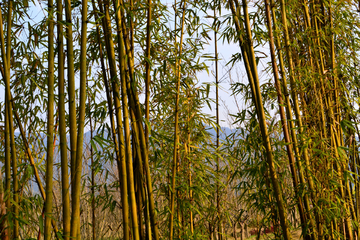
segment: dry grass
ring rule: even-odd
[[[295,230],[297,231],[292,231],[292,239],[297,240],[302,240],[303,238],[301,236],[301,230]],[[272,240],[274,239],[274,235],[271,233],[267,234],[265,234],[261,235],[260,240]],[[245,239],[248,240],[256,240],[257,235],[253,235],[250,237]],[[228,240],[233,240],[236,238],[230,237],[229,236]],[[238,240],[242,239],[240,238],[242,237],[238,236]]]

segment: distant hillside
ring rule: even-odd
[[[221,127],[220,134],[220,139],[223,140],[228,136],[233,133],[236,132],[236,129],[231,129],[227,127]],[[208,127],[207,130],[214,138],[215,140],[216,136],[216,128],[210,127]]]

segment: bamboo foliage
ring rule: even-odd
[[[272,15],[274,22],[275,41],[272,40],[269,9],[269,2],[265,3],[267,10],[268,27],[272,61],[272,70],[277,81],[277,70],[274,47],[276,45],[283,83],[282,92],[277,84],[278,97],[280,101],[282,93],[285,98],[287,116],[293,143],[296,162],[293,166],[292,177],[299,173],[300,184],[306,184],[309,191],[303,195],[305,212],[301,213],[302,199],[298,199],[298,208],[300,215],[303,215],[303,227],[309,224],[311,229],[306,237],[323,238],[329,234],[333,235],[341,228],[336,221],[326,227],[329,221],[325,212],[326,205],[324,201],[329,196],[318,190],[318,186],[328,187],[323,179],[331,176],[327,176],[315,173],[318,169],[317,164],[313,161],[314,157],[322,162],[326,162],[342,158],[338,153],[338,145],[342,140],[336,140],[336,132],[340,130],[335,130],[334,113],[327,88],[332,82],[324,83],[330,79],[326,74],[324,56],[329,53],[329,66],[334,67],[335,46],[330,44],[330,51],[321,43],[321,35],[325,36],[330,33],[325,26],[329,23],[331,30],[334,26],[332,22],[334,16],[329,8],[330,17],[328,22],[318,22],[318,17],[323,16],[327,10],[324,2],[306,4],[302,4],[303,13],[299,18],[304,17],[305,21],[303,27],[307,30],[306,34],[314,34],[316,41],[311,41],[307,37],[303,42],[299,39],[296,47],[290,39],[299,36],[297,27],[288,28],[287,13],[296,7],[296,3],[286,3],[280,0],[280,9],[282,25],[285,34],[279,34],[277,24],[276,3],[272,2],[271,7],[273,8]],[[351,240],[353,231],[349,220],[351,204],[344,200],[344,232]],[[309,106],[311,95],[302,89],[312,86],[309,91],[319,98],[317,104],[319,110],[311,109],[314,105]],[[315,151],[330,151],[326,146],[327,140],[333,148],[334,158],[316,155]],[[340,182],[338,193],[345,199],[345,191],[349,183]],[[343,177],[344,168],[336,162],[334,170]],[[313,83],[302,77],[306,75],[313,75]],[[284,127],[284,112],[279,105],[282,123]],[[308,112],[316,114],[317,118],[308,118]],[[285,141],[290,143],[288,135],[284,129]],[[306,52],[308,59],[303,59],[301,50]],[[312,21],[308,10],[311,9],[314,17]],[[286,82],[286,78],[290,78],[290,90]],[[283,59],[282,50],[286,53],[286,63]],[[293,106],[290,104],[288,92],[293,102]],[[292,111],[295,113],[295,121],[293,121]],[[293,122],[297,124],[299,128],[294,128]],[[333,39],[332,32],[328,38]],[[292,15],[291,21],[297,18]],[[291,157],[288,150],[289,161]],[[326,137],[329,132],[331,137]],[[338,134],[339,138],[344,134]],[[295,197],[301,194],[295,193]],[[338,112],[337,117],[341,116]],[[309,139],[313,140],[310,144]]]
[[[360,20],[351,1],[328,0],[298,1],[294,0],[222,1],[177,1],[171,4],[156,0],[90,1],[49,1],[45,3],[7,1],[1,4],[0,21],[1,71],[4,95],[0,108],[0,120],[5,124],[0,133],[4,175],[0,175],[0,235],[2,239],[156,239],[243,239],[273,232],[274,238],[297,239],[299,235],[308,240],[333,239],[354,239],[359,237],[359,143],[358,116],[359,94],[358,71]],[[214,80],[205,74],[214,64]],[[226,79],[232,82],[232,95],[226,90]],[[229,119],[228,127],[223,126],[225,117]],[[245,76],[235,78],[236,72]]]

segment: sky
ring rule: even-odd
[[[240,50],[237,44],[232,43],[228,44],[222,40],[218,40],[218,51],[220,60],[219,63],[219,87],[220,109],[219,111],[220,115],[220,125],[226,127],[233,128],[232,122],[235,121],[229,115],[228,113],[235,114],[246,107],[244,103],[240,98],[240,96],[236,97],[232,96],[231,83],[233,81],[240,81],[247,84],[247,81],[244,67],[242,62],[236,63],[234,67],[230,70],[230,66],[227,64],[233,54],[239,52]],[[199,84],[208,83],[212,83],[209,97],[215,99],[215,93],[216,89],[214,84],[215,80],[214,71],[215,73],[215,65],[213,60],[206,63],[209,67],[209,74],[204,71],[199,73],[197,76],[199,80]],[[34,23],[42,19],[45,13],[43,4],[38,1],[35,1],[36,5],[31,7],[28,13],[32,19],[29,23]],[[260,61],[259,68],[259,72],[261,79],[268,79],[272,77],[262,71],[265,68],[264,61]],[[204,53],[214,55],[215,52],[213,39],[211,39],[210,44],[205,47]],[[215,104],[213,104],[211,110],[208,106],[204,106],[203,111],[205,113],[215,116]],[[4,103],[4,91],[3,86],[0,86],[0,101]],[[206,18],[203,15],[202,20],[211,25],[212,18]],[[173,3],[166,1],[166,4],[170,10]],[[224,9],[222,13],[224,15],[229,14]],[[209,33],[211,36],[213,38],[213,33]],[[23,34],[22,38],[27,36]],[[218,38],[220,37],[218,33]]]

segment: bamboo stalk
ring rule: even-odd
[[[120,160],[120,155],[118,146],[118,142],[116,136],[116,132],[114,118],[113,104],[112,99],[111,90],[109,85],[108,78],[106,73],[107,71],[105,67],[104,55],[103,50],[103,45],[100,38],[100,30],[98,25],[96,29],[97,33],[97,40],[100,46],[99,53],[101,65],[101,67],[105,89],[107,101],[109,112],[111,127],[112,134],[116,156],[116,159],[119,164]],[[94,0],[92,0],[92,5],[95,12],[95,17],[96,23],[99,19],[98,18],[98,14],[96,14],[97,10]],[[104,11],[102,5],[103,4],[101,0],[99,0],[100,12],[105,16]],[[103,28],[105,29],[105,20],[102,16],[101,20]]]
[[[6,98],[7,100],[9,122],[9,134],[11,154],[11,159],[13,172],[13,190],[14,194],[13,199],[14,199],[13,214],[17,217],[19,212],[18,207],[18,189],[17,170],[16,153],[14,133],[13,111],[11,107],[12,97],[11,99],[10,72],[10,58],[7,57],[10,56],[10,44],[7,45],[7,54],[5,51],[5,45],[3,27],[2,14],[0,10],[0,35],[1,53],[3,61],[5,89]],[[16,217],[13,222],[13,226],[14,226],[12,238],[17,239],[19,236],[19,224]],[[7,25],[9,30],[11,27],[11,11],[9,11],[7,19],[8,23]],[[9,9],[12,9],[12,1],[9,1]]]
[[[11,160],[10,143],[9,122],[9,106],[8,101],[6,95],[5,98],[5,191],[6,201],[5,205],[9,212],[11,208],[11,201],[10,203],[11,197]],[[9,228],[8,231],[8,238],[11,237],[11,228]],[[7,219],[7,223],[10,224],[9,219],[8,217]]]
[[[9,116],[9,106],[7,98],[5,93],[5,186],[6,206],[6,210],[7,208],[9,212],[11,208],[11,162],[10,141],[10,137]],[[10,227],[8,233],[11,238],[11,229]],[[10,224],[9,217],[8,220],[8,224]]]
[[[265,5],[267,24],[268,25],[269,41],[273,72],[274,76],[275,86],[277,91],[279,108],[282,126],[283,131],[286,144],[286,148],[290,167],[292,176],[293,185],[295,193],[298,197],[298,202],[297,204],[303,231],[304,235],[306,232],[306,217],[304,212],[302,200],[298,191],[298,179],[297,172],[295,168],[295,159],[290,138],[284,109],[283,104],[284,106],[284,101],[282,96],[278,70],[276,59],[274,43],[274,36],[273,36],[271,19],[270,10],[270,5],[269,0],[265,0]]]
[[[48,79],[48,102],[47,125],[47,149],[46,172],[45,179],[46,183],[45,192],[47,196],[45,203],[45,213],[44,236],[44,240],[51,240],[51,220],[53,217],[52,210],[53,198],[52,194],[53,184],[53,178],[54,144],[53,140],[54,130],[54,36],[54,28],[53,13],[54,11],[53,0],[48,0],[48,7],[49,11],[48,22]]]
[[[191,104],[190,106],[191,101],[189,101],[188,107],[187,126],[187,135],[185,149],[186,152],[185,152],[187,160],[188,166],[188,179],[189,187],[188,198],[191,206],[193,201],[192,181],[192,174],[191,147],[191,135],[190,124],[191,116],[190,118],[191,111],[190,113],[191,108]],[[194,222],[193,213],[192,209],[189,209],[189,217],[190,231],[193,236],[194,233]],[[188,96],[188,100],[190,97],[191,96]]]
[[[118,127],[119,149],[120,156],[119,169],[121,173],[120,180],[121,178],[121,190],[123,213],[124,237],[125,240],[129,240],[129,214],[128,191],[127,175],[126,166],[125,150],[124,141],[123,130],[121,117],[120,102],[120,98],[118,82],[118,78],[116,68],[115,54],[113,44],[110,21],[109,10],[109,1],[107,0],[105,2],[105,21],[104,30],[108,57],[110,69],[110,73],[114,100],[115,106],[115,112],[116,120]]]
[[[298,168],[299,174],[299,180],[300,184],[305,185],[305,181],[304,170],[302,164],[297,136],[293,119],[292,108],[290,102],[290,95],[287,88],[288,87],[287,78],[285,71],[284,57],[282,53],[282,49],[280,46],[280,39],[278,33],[275,38],[275,43],[277,50],[281,73],[282,85],[282,89],[284,93],[286,108],[286,113],[290,130],[292,140],[294,144],[294,152],[297,159],[296,163]],[[315,223],[311,213],[310,212],[310,205],[307,193],[304,196],[304,205],[307,212],[307,219],[309,219],[312,226],[315,227]],[[275,32],[279,32],[278,31],[276,20],[275,10],[274,6],[275,6],[274,0],[269,0],[272,7],[272,17],[274,24],[273,23]]]
[[[18,192],[19,186],[18,188],[17,169],[17,165],[15,145],[14,132],[14,128],[10,126],[10,140],[11,158],[13,173],[13,200],[14,202],[13,206],[15,217],[17,217],[19,213],[18,206],[19,200],[18,196]],[[10,80],[11,57],[11,31],[12,21],[13,1],[9,0],[8,3],[7,26],[7,42],[6,51],[8,64],[8,68],[7,70],[9,74],[9,78]],[[13,222],[14,226],[13,232],[13,236],[16,240],[19,236],[19,224],[17,219],[15,218]],[[12,119],[13,117],[11,111],[8,111],[9,116],[9,120],[12,125],[13,121]],[[7,102],[8,104],[9,109],[11,108],[12,98],[11,99],[11,100]],[[10,94],[11,96],[11,91]]]
[[[266,150],[266,157],[270,173],[270,176],[279,213],[280,222],[283,230],[283,235],[284,239],[291,239],[288,224],[286,218],[284,203],[282,196],[274,163],[270,140],[266,124],[266,119],[262,102],[259,83],[259,78],[257,73],[255,56],[252,44],[252,38],[251,34],[249,17],[246,0],[243,0],[243,6],[245,27],[248,46],[248,49],[242,48],[244,59],[248,57],[246,52],[250,55],[250,59],[244,62],[247,65],[251,65],[246,67],[249,78],[249,81],[251,84],[253,99],[255,99],[255,103],[257,114],[259,119],[259,123],[264,146]],[[233,13],[237,14],[232,3],[231,6]],[[237,23],[238,29],[241,30],[240,25],[241,24]],[[243,45],[241,39],[239,39],[241,45]]]
[[[219,138],[220,134],[219,121],[219,84],[218,63],[218,52],[217,37],[217,33],[218,29],[217,28],[216,8],[214,5],[214,23],[215,27],[214,31],[215,55],[215,68],[216,90],[216,125],[217,123],[216,131],[216,152],[220,151],[219,150],[220,143]],[[216,162],[216,172],[217,176],[216,187],[216,197],[217,219],[217,223],[218,239],[221,240],[222,236],[221,231],[222,233],[221,224],[221,215],[220,202],[219,183],[220,179],[219,172],[219,158],[217,153]]]
[[[87,64],[86,52],[87,30],[87,0],[83,0],[82,3],[81,19],[82,23],[81,26],[81,30],[80,71],[80,95],[79,108],[78,127],[76,153],[76,158],[74,171],[74,182],[72,191],[74,192],[72,200],[72,206],[71,227],[70,236],[76,239],[81,239],[80,224],[80,207],[81,185],[82,166],[83,148],[84,129],[85,119],[86,94]]]
[[[93,149],[92,144],[90,144],[90,148],[91,170],[91,197],[92,195],[91,204],[91,219],[92,231],[92,239],[95,240],[96,240],[96,218],[95,209],[96,211],[95,204],[95,171],[94,166]],[[89,109],[89,115],[90,131],[90,135],[92,141],[93,139],[93,129],[92,120],[91,109]],[[88,101],[90,107],[91,102],[90,101],[90,96]]]
[[[295,114],[297,122],[299,129],[300,138],[302,143],[304,142],[304,134],[302,118],[300,112],[298,99],[297,94],[295,87],[294,67],[292,55],[290,47],[289,33],[288,32],[287,21],[285,5],[285,0],[280,0],[281,10],[281,15],[282,23],[284,28],[285,46],[288,61],[289,69],[291,92],[292,98],[294,102],[294,106]],[[309,172],[310,170],[310,165],[308,149],[306,145],[304,147],[304,152],[303,157],[304,155],[306,170],[305,168],[306,179],[308,180],[308,184],[312,200],[316,202],[315,190],[314,183],[312,177]],[[314,232],[313,236],[314,240],[318,239],[318,234],[315,228],[313,228],[313,232]],[[319,218],[318,213],[315,213],[315,218],[317,219]],[[311,217],[309,221],[313,221]]]
[[[242,36],[240,33],[244,31],[243,26],[240,22],[239,17],[240,19],[240,15],[239,4],[234,0],[229,0],[230,10],[231,8],[236,29],[239,35],[239,46],[244,57],[243,58],[247,75],[248,79],[253,79],[252,75],[253,75],[248,56],[248,49]],[[258,106],[258,101],[257,92],[255,91],[255,87],[253,81],[249,81],[252,93],[252,99],[254,103],[255,106]],[[234,3],[234,2],[236,3],[236,8]]]
[[[44,201],[45,203],[46,196],[45,191],[42,184],[39,173],[37,168],[27,139],[26,138],[25,132],[22,126],[22,123],[19,116],[15,110],[15,106],[14,102],[11,103],[13,110],[13,114],[15,115],[15,119],[20,131],[20,134],[22,138],[26,153],[27,157],[28,155],[29,162],[33,169],[35,177],[35,180],[38,186],[40,193],[40,194]],[[5,171],[6,175],[5,188],[9,188],[10,191],[11,175],[11,165],[10,161],[8,162],[9,166],[7,166],[7,162],[5,160]],[[58,231],[54,219],[52,219],[52,225],[55,233],[59,232]],[[9,204],[6,208],[10,210],[10,198],[7,198],[6,204]],[[9,151],[9,158],[10,156],[10,146],[5,152]],[[6,127],[5,125],[5,142],[6,140]],[[6,114],[5,118],[9,118],[7,113]],[[5,112],[7,112],[7,111],[5,108]],[[7,186],[8,184],[9,182],[9,187]],[[6,124],[7,120],[5,120]],[[56,238],[58,238],[57,236],[56,234]],[[7,141],[10,142],[10,140]],[[6,142],[5,145],[7,144]]]
[[[144,192],[143,177],[142,175],[143,171],[142,164],[140,160],[139,155],[141,155],[138,143],[138,140],[134,140],[138,137],[135,134],[134,130],[132,128],[131,131],[131,145],[133,156],[132,155],[133,160],[134,170],[134,178],[135,190],[136,202],[138,217],[139,231],[139,235],[140,239],[144,239],[146,237],[145,234],[145,228],[144,227],[147,227],[147,224],[144,226],[143,222],[142,213],[144,209],[144,215],[146,222],[147,220],[146,209],[146,200],[144,196],[143,197]],[[133,128],[132,119],[133,121],[133,115],[130,109],[130,115],[131,127]],[[141,167],[140,169],[140,165],[141,163]],[[146,229],[147,233],[148,229]]]
[[[74,63],[73,36],[72,25],[72,15],[71,0],[65,0],[65,13],[67,26],[66,27],[66,33],[65,38],[66,36],[67,70],[68,85],[69,119],[69,126],[70,144],[71,158],[70,163],[71,169],[70,173],[71,177],[71,185],[72,189],[74,188],[75,167],[76,159],[77,135],[76,112],[76,107],[75,84],[75,79],[74,72],[75,74]],[[73,190],[71,196],[72,200],[75,196]]]
[[[176,184],[177,164],[178,159],[179,131],[179,100],[180,94],[181,72],[181,58],[176,60],[176,70],[175,74],[176,78],[176,90],[175,109],[174,116],[175,114],[174,137],[174,147],[173,152],[172,171],[171,188],[170,211],[170,223],[169,236],[169,240],[173,240],[174,234],[174,226],[175,204],[175,196],[176,192],[175,190]],[[182,53],[183,38],[184,34],[184,30],[185,10],[186,0],[182,1],[183,4],[181,24],[180,39],[178,54],[180,57]],[[177,45],[177,43],[174,44]]]
[[[128,179],[131,210],[132,220],[132,226],[134,234],[134,240],[139,240],[140,239],[139,235],[139,231],[137,214],[137,210],[135,194],[135,190],[134,175],[131,146],[130,135],[130,129],[129,122],[130,120],[128,106],[126,87],[127,89],[125,77],[127,77],[125,68],[126,68],[124,48],[124,43],[120,32],[119,41],[119,55],[120,71],[121,95],[123,110],[123,119],[125,131],[125,144],[127,172]]]
[[[146,195],[147,195],[144,185],[145,180],[143,171],[144,171],[143,161],[143,157],[141,151],[141,147],[139,136],[139,131],[138,126],[136,122],[136,118],[133,110],[131,109],[130,113],[132,125],[134,146],[138,162],[137,172],[138,174],[138,186],[140,190],[141,198],[142,202],[144,206],[144,212],[145,220],[146,224],[147,238],[151,239],[151,228],[150,223],[149,206],[149,202]]]
[[[154,198],[151,176],[149,164],[148,153],[146,145],[146,140],[144,131],[142,123],[142,116],[140,107],[140,103],[138,97],[134,80],[133,81],[134,65],[133,56],[128,39],[127,29],[125,25],[123,9],[123,2],[121,1],[113,1],[115,9],[121,10],[116,13],[118,19],[122,19],[121,23],[117,22],[117,27],[121,26],[124,40],[125,48],[126,55],[128,60],[129,78],[126,78],[127,82],[127,92],[131,109],[133,110],[136,118],[136,123],[138,127],[141,152],[145,170],[147,189],[149,205],[149,209],[151,224],[152,231],[154,235],[155,240],[159,240],[159,235],[157,218],[155,209]]]
[[[1,170],[0,172],[0,219],[1,217],[0,226],[0,236],[1,240],[7,240],[9,239],[8,232],[8,228],[7,230],[8,225],[6,219],[6,204],[4,200],[4,196],[5,196],[4,192],[3,177]]]
[[[59,98],[58,102],[59,120],[59,129],[60,145],[59,143],[61,158],[61,181],[62,187],[63,227],[63,240],[69,240],[70,234],[70,228],[71,217],[70,212],[69,179],[68,170],[67,147],[67,143],[65,113],[65,93],[64,89],[65,85],[64,74],[64,62],[65,58],[64,53],[63,32],[63,28],[61,23],[62,19],[63,6],[61,0],[57,0],[57,20],[58,53],[58,90]]]
[[[149,102],[150,96],[150,86],[151,82],[150,71],[150,61],[151,55],[150,57],[151,41],[151,33],[152,13],[152,0],[148,0],[147,22],[146,33],[146,57],[145,62],[146,60],[145,73],[145,116],[147,123],[146,121],[145,128],[145,135],[147,146],[148,149],[149,134],[150,118],[149,119],[150,106]]]

